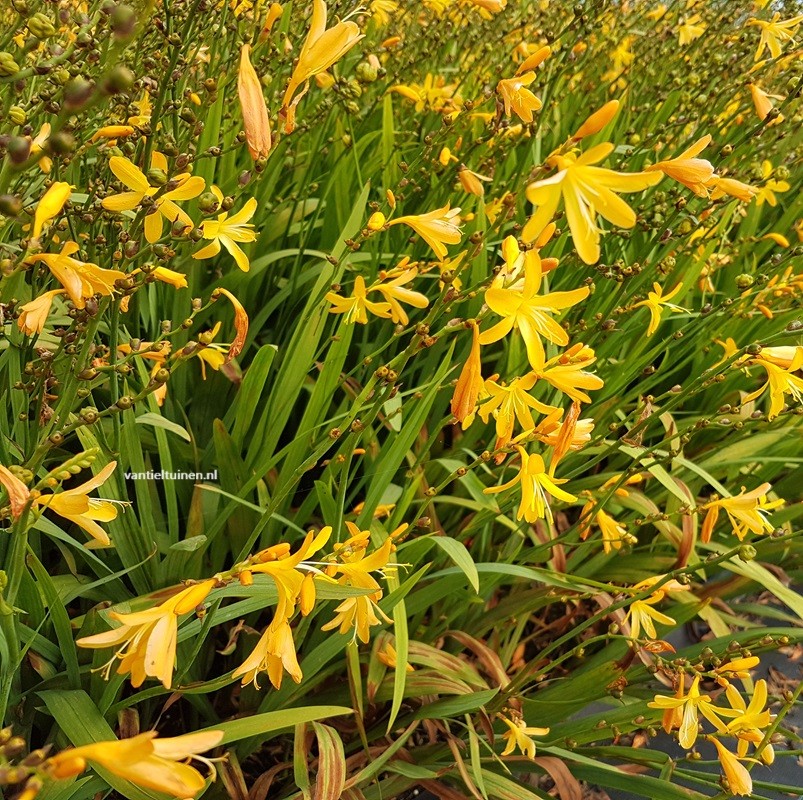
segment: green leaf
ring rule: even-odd
[[[192,437],[184,427],[154,412],[147,412],[136,417],[134,421],[138,424],[147,425],[166,430],[173,433],[188,442],[192,442]]]
[[[479,593],[479,574],[476,566],[467,548],[459,540],[444,536],[435,536],[431,538],[451,559],[455,564],[465,575],[476,593]]]

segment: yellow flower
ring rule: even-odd
[[[120,622],[121,626],[106,632],[77,639],[78,646],[94,649],[113,647],[118,648],[104,668],[107,679],[114,662],[120,660],[116,672],[121,675],[129,674],[132,687],[140,687],[147,677],[152,677],[162,682],[166,689],[170,689],[176,660],[176,648],[179,617],[192,611],[203,602],[216,584],[216,579],[209,579],[183,589],[159,605],[143,611],[129,613],[109,612],[111,619]]]
[[[450,407],[452,413],[457,420],[461,422],[464,429],[470,425],[473,420],[477,401],[483,389],[482,369],[480,351],[479,328],[475,321],[471,321],[472,343],[470,352],[456,383]]]
[[[156,732],[150,731],[130,738],[117,741],[98,742],[64,750],[44,761],[43,768],[46,773],[55,778],[70,778],[84,771],[87,761],[97,764],[112,773],[139,786],[168,794],[181,799],[196,797],[205,786],[205,778],[185,761],[194,757],[212,767],[211,762],[198,754],[218,745],[223,738],[223,731],[208,731],[161,739],[156,738]]]
[[[43,329],[55,297],[64,293],[62,288],[45,292],[27,303],[23,304],[19,309],[18,326],[23,333],[30,336],[41,333]]]
[[[490,177],[484,176],[470,170],[463,165],[458,171],[458,179],[465,192],[481,198],[484,194],[484,188],[481,182],[487,182],[492,180]]]
[[[352,296],[345,297],[333,292],[329,292],[324,296],[333,305],[329,313],[338,314],[346,314],[345,321],[349,324],[357,323],[365,325],[368,321],[367,311],[378,317],[387,318],[391,317],[391,308],[389,302],[377,302],[369,300],[367,296],[368,292],[364,279],[361,275],[356,275]]]
[[[778,100],[783,99],[781,96],[768,94],[755,84],[751,83],[749,87],[757,116],[761,121],[765,120],[774,106],[773,100]],[[770,124],[778,124],[782,122],[784,118],[780,113]]]
[[[704,183],[714,175],[714,167],[707,160],[696,158],[711,141],[711,135],[705,135],[675,158],[658,162],[645,168],[645,172],[658,170],[682,184],[699,196],[708,196],[708,190]]]
[[[369,594],[347,598],[335,608],[335,617],[321,628],[326,631],[338,628],[340,633],[346,633],[353,628],[355,637],[364,643],[368,643],[370,636],[370,627],[380,624],[382,620],[390,621],[377,605],[383,594],[381,587],[371,573],[386,570],[391,553],[394,547],[393,538],[407,528],[406,524],[392,533],[378,549],[366,556],[367,545],[370,539],[370,531],[360,531],[355,524],[347,521],[346,526],[353,535],[336,549],[340,561],[327,568],[327,573],[337,577],[337,581],[342,585],[371,590]]]
[[[270,152],[272,143],[269,116],[260,81],[250,61],[250,45],[246,43],[242,46],[237,81],[239,99],[243,118],[246,143],[252,159],[267,158]]]
[[[369,287],[368,292],[377,292],[381,294],[389,306],[391,319],[396,324],[407,325],[409,321],[406,311],[402,307],[401,302],[417,308],[425,308],[429,305],[427,297],[421,293],[405,288],[405,284],[410,283],[418,274],[418,270],[415,266],[405,269],[400,267],[391,272],[381,274],[382,280]],[[406,259],[403,263],[407,263]]]
[[[661,20],[666,13],[667,9],[666,4],[660,3],[656,8],[644,15],[648,18],[653,21],[657,21]]]
[[[280,114],[285,118],[285,133],[291,133],[295,128],[295,119],[296,107],[307,91],[310,79],[328,69],[345,55],[364,35],[360,33],[357,24],[352,21],[342,21],[326,30],[327,8],[325,0],[313,0],[313,8],[309,32],[300,52],[283,98]],[[303,84],[303,89],[296,97],[296,93]]]
[[[585,369],[595,363],[596,359],[593,349],[580,343],[574,345],[562,354],[551,359],[545,363],[542,369],[536,369],[535,374],[538,379],[546,381],[576,402],[591,403],[591,398],[583,390],[597,390],[604,386],[603,380]]]
[[[597,263],[600,255],[599,239],[600,231],[596,222],[597,213],[617,227],[633,228],[637,217],[628,205],[617,196],[616,192],[636,192],[658,183],[662,176],[658,172],[618,173],[613,170],[592,166],[607,157],[615,147],[612,143],[600,143],[579,156],[575,151],[562,155],[553,155],[546,162],[559,170],[552,177],[529,184],[526,191],[527,199],[538,208],[523,229],[522,236],[526,241],[534,241],[551,220],[563,198],[568,222],[574,244],[581,259],[588,264]]]
[[[115,140],[118,138],[124,138],[131,135],[135,132],[135,128],[130,125],[109,125],[101,128],[94,133],[90,140],[93,143],[101,139],[106,139]]]
[[[375,232],[380,230],[385,226],[386,218],[382,212],[377,211],[372,214],[367,221],[366,226],[368,229]]]
[[[774,208],[777,204],[777,200],[775,193],[783,193],[788,191],[791,187],[787,181],[783,180],[777,181],[771,178],[773,171],[773,166],[769,160],[762,161],[762,175],[765,181],[764,185],[757,190],[756,200],[757,205],[762,205],[765,201]]]
[[[710,197],[715,200],[727,195],[734,197],[745,202],[750,202],[758,190],[751,186],[735,179],[720,177],[715,174],[710,179],[705,182],[705,186],[712,189]]]
[[[369,7],[373,19],[378,27],[384,27],[389,23],[391,16],[398,11],[399,5],[395,0],[372,0]]]
[[[656,610],[653,606],[660,599],[648,598],[644,600],[634,600],[630,606],[626,615],[630,622],[632,639],[638,639],[643,628],[648,637],[654,641],[657,637],[654,622],[658,622],[670,626],[676,626],[676,620]]]
[[[146,215],[144,225],[146,241],[153,244],[162,236],[163,220],[167,219],[170,223],[181,222],[185,228],[193,228],[193,221],[175,202],[194,198],[201,194],[205,186],[204,178],[184,173],[174,177],[173,181],[179,184],[176,188],[154,197],[161,189],[157,186],[151,186],[145,174],[128,159],[114,155],[108,163],[113,174],[131,191],[109,196],[103,199],[102,204],[105,209],[116,212],[126,211],[135,209],[145,197],[153,198],[153,212]],[[166,157],[157,151],[152,158],[152,168],[167,172],[168,166]]]
[[[492,310],[505,318],[480,335],[480,343],[484,345],[498,341],[514,329],[518,330],[525,342],[530,363],[534,369],[542,369],[545,362],[545,353],[541,338],[564,347],[568,342],[568,333],[550,316],[557,311],[572,307],[586,298],[590,290],[586,287],[569,291],[555,292],[542,295],[537,294],[543,279],[541,261],[536,250],[528,250],[524,259],[524,278],[518,278],[508,287],[504,286],[505,275],[499,274],[485,294],[485,301]]]
[[[480,9],[481,16],[486,19],[492,18],[492,15],[497,14],[504,10],[507,5],[507,0],[470,0],[470,3],[475,7]]]
[[[764,735],[762,731],[771,724],[773,717],[769,710],[765,708],[768,694],[766,680],[762,679],[756,682],[749,705],[745,704],[744,699],[732,684],[726,685],[726,696],[735,714],[729,721],[726,726],[728,734],[736,736],[738,740],[737,753],[741,758],[746,755],[750,743],[757,745],[763,740]],[[757,754],[765,764],[769,765],[774,762],[775,754],[772,745],[768,743]]]
[[[425,77],[423,84],[412,83],[408,84],[398,84],[391,87],[389,91],[398,93],[415,104],[415,110],[419,112],[428,109],[446,114],[454,111],[460,107],[462,100],[458,93],[456,84],[446,84],[445,79],[440,76],[436,77],[428,73]]]
[[[516,420],[525,432],[531,431],[536,427],[530,409],[546,414],[553,412],[554,408],[538,401],[528,394],[537,381],[537,375],[533,372],[523,377],[513,379],[510,384],[498,383],[495,375],[484,383],[484,391],[489,399],[481,404],[478,410],[480,416],[486,424],[491,416],[495,417],[497,439],[494,446],[496,450],[505,447],[513,437],[514,424]]]
[[[126,278],[126,274],[118,270],[104,269],[91,262],[83,262],[72,257],[80,249],[77,243],[68,240],[63,246],[59,254],[38,254],[27,258],[26,263],[44,262],[55,278],[61,283],[73,304],[80,309],[85,308],[85,300],[97,294],[108,296],[113,293],[115,282]]]
[[[647,704],[651,708],[664,709],[670,711],[680,710],[680,715],[673,715],[672,722],[674,727],[679,727],[679,742],[682,747],[687,750],[693,747],[698,735],[698,712],[704,716],[718,731],[724,731],[724,726],[721,720],[716,714],[722,710],[715,706],[708,695],[701,695],[699,690],[700,676],[696,675],[687,695],[671,697],[656,695],[653,701]]]
[[[549,732],[550,728],[527,727],[525,721],[518,715],[514,715],[513,721],[500,713],[499,717],[509,729],[503,735],[506,745],[502,753],[503,757],[508,755],[518,748],[521,753],[531,759],[535,757],[536,751],[536,745],[531,736],[546,736]]]
[[[269,35],[275,23],[280,19],[284,11],[284,7],[279,3],[275,2],[270,5],[260,32],[260,40],[266,39]]]
[[[783,500],[768,501],[766,496],[771,488],[771,483],[764,483],[748,493],[743,486],[741,493],[733,497],[721,498],[707,503],[703,507],[707,512],[702,527],[701,538],[704,543],[710,541],[711,535],[718,518],[720,510],[725,510],[731,523],[734,533],[741,542],[749,531],[754,534],[771,533],[774,527],[764,515],[768,511],[783,504]]]
[[[31,140],[31,156],[35,156],[43,152],[44,147],[48,140],[51,132],[51,127],[50,123],[43,123],[38,134]],[[52,159],[46,155],[42,155],[38,161],[38,165],[44,174],[50,174],[52,167]]]
[[[751,18],[747,20],[746,26],[758,26],[762,30],[759,42],[754,58],[755,62],[759,60],[765,48],[769,50],[772,58],[778,58],[782,51],[782,42],[792,42],[797,27],[803,20],[803,14],[780,22],[780,12],[775,12],[771,20],[767,21]]]
[[[743,403],[755,400],[769,389],[770,405],[767,419],[772,420],[783,410],[785,403],[785,395],[790,394],[795,401],[799,403],[803,402],[803,378],[793,374],[803,368],[803,346],[797,346],[790,360],[787,364],[774,363],[772,356],[765,353],[749,361],[748,364],[761,366],[767,372],[767,380],[759,389],[746,395],[743,399]],[[780,348],[765,348],[765,350],[776,350]]]
[[[734,795],[745,796],[752,796],[753,790],[752,779],[749,772],[733,753],[731,753],[716,737],[707,737],[715,746],[718,752],[719,760],[728,783],[729,792]]]
[[[678,283],[668,294],[663,295],[662,287],[657,283],[653,283],[653,291],[648,293],[648,299],[634,304],[633,308],[645,306],[650,310],[651,318],[647,331],[647,337],[653,336],[660,323],[664,306],[678,312],[686,311],[685,309],[668,301],[679,293],[682,288],[682,283]]]
[[[34,505],[44,509],[48,509],[81,527],[100,544],[106,546],[110,544],[108,534],[96,523],[113,521],[117,516],[117,510],[113,501],[87,497],[89,493],[105,483],[114,471],[117,461],[111,461],[92,478],[79,486],[57,493],[42,494],[34,500]]]
[[[512,78],[500,80],[497,86],[497,91],[501,97],[503,102],[506,116],[510,116],[513,111],[524,123],[533,123],[533,112],[541,109],[542,105],[540,99],[527,88],[535,79],[535,72],[530,71],[524,74],[517,75]]]
[[[250,198],[239,211],[229,217],[228,212],[219,213],[216,221],[210,220],[203,221],[200,226],[204,238],[212,241],[192,255],[194,259],[204,259],[211,258],[219,254],[222,245],[233,257],[238,267],[244,272],[248,272],[250,268],[250,261],[238,244],[256,241],[256,234],[253,230],[253,225],[249,223],[257,208],[257,202],[255,198]],[[217,186],[213,185],[209,188],[221,204],[224,199],[223,194]]]
[[[705,32],[706,26],[701,20],[701,17],[698,13],[686,19],[682,20],[678,28],[679,45],[684,46],[699,38]]]
[[[259,689],[258,677],[262,672],[266,672],[271,683],[276,689],[280,688],[285,670],[296,683],[300,683],[303,675],[298,662],[291,628],[286,619],[275,619],[265,630],[256,646],[246,659],[232,674],[233,679],[242,677],[242,685],[253,683],[255,688]]]
[[[39,238],[45,225],[60,214],[71,194],[72,188],[69,183],[54,181],[39,202],[35,211],[32,235],[33,240]]]
[[[527,454],[523,447],[515,446],[521,458],[521,466],[518,474],[511,480],[501,485],[486,488],[483,493],[490,494],[504,491],[520,483],[521,499],[516,518],[532,523],[544,518],[551,529],[553,521],[552,511],[547,500],[547,493],[565,502],[574,502],[577,498],[557,486],[566,482],[566,479],[556,479],[548,474],[542,457],[538,454]]]
[[[458,244],[461,239],[461,230],[454,220],[459,218],[460,208],[450,208],[449,204],[426,214],[402,216],[390,222],[389,226],[400,224],[405,224],[412,229],[425,240],[435,253],[440,262],[446,257],[448,252],[445,244]]]
[[[256,646],[246,659],[233,673],[232,678],[242,678],[242,685],[252,683],[259,689],[258,678],[262,672],[266,672],[274,688],[280,688],[284,671],[288,672],[295,682],[299,683],[303,676],[297,660],[294,642],[289,622],[298,603],[301,607],[302,614],[308,614],[313,608],[315,596],[314,583],[305,580],[311,568],[303,563],[323,547],[330,537],[332,528],[328,525],[318,533],[309,532],[295,554],[290,554],[288,546],[284,544],[269,548],[255,555],[243,565],[242,572],[246,574],[257,573],[270,576],[277,590],[278,599],[273,618],[265,630]]]

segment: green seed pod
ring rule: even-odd
[[[4,51],[0,51],[0,76],[7,77],[12,76],[19,72],[21,69],[10,53]]]
[[[27,27],[31,34],[38,39],[45,39],[55,35],[56,30],[50,19],[43,12],[36,12],[27,20]]]
[[[168,177],[164,170],[157,168],[151,168],[146,175],[151,186],[162,187],[167,183]]]
[[[9,117],[15,125],[24,125],[27,120],[27,116],[25,110],[19,106],[13,105],[9,110]]]

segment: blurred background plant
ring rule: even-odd
[[[135,3],[10,0],[0,10],[0,266],[2,270],[0,564],[0,784],[9,795],[79,800],[110,792],[136,800],[158,791],[224,797],[401,798],[422,787],[442,798],[603,797],[606,790],[669,800],[793,790],[765,765],[801,757],[800,739],[783,718],[798,702],[799,686],[750,680],[764,651],[801,655],[800,516],[802,213],[801,196],[800,3],[473,0],[263,3],[186,0]],[[198,773],[177,775],[177,761],[211,747],[226,755],[214,784]],[[204,745],[159,745],[136,736],[155,729],[165,738],[202,730]],[[689,754],[675,759],[649,746],[662,724]],[[722,776],[694,748],[711,738]],[[696,640],[675,652],[673,633],[686,624]],[[135,740],[120,758],[103,742]]]

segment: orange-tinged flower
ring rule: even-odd
[[[750,202],[758,190],[754,187],[732,178],[720,177],[715,174],[705,182],[705,186],[712,189],[710,197],[713,201],[726,195],[734,197],[744,202]]]
[[[24,483],[12,473],[9,469],[0,464],[0,484],[5,490],[8,497],[12,519],[17,520],[20,516],[28,503],[30,496],[30,492]]]
[[[645,172],[658,170],[682,184],[699,196],[708,196],[708,190],[704,183],[714,175],[714,166],[706,160],[697,157],[711,141],[711,136],[707,134],[674,158],[658,162],[645,168]]]
[[[435,253],[440,262],[449,254],[445,244],[458,244],[461,239],[461,231],[455,220],[459,220],[460,208],[451,208],[447,205],[426,214],[402,216],[391,221],[388,225],[404,224],[411,228],[426,241]]]
[[[757,116],[761,121],[765,120],[774,106],[773,100],[779,100],[784,98],[777,95],[770,95],[755,84],[751,83],[749,87]],[[779,115],[769,124],[778,124],[784,120],[783,115]]]
[[[211,299],[215,300],[221,295],[225,296],[232,304],[234,308],[234,314],[235,336],[229,347],[226,357],[226,362],[230,361],[240,354],[244,346],[247,336],[249,325],[249,319],[245,309],[236,296],[225,288],[219,287],[212,292]]]
[[[19,329],[28,336],[41,333],[44,327],[55,297],[65,293],[61,288],[45,292],[27,303],[19,307],[19,316],[17,322]]]
[[[252,159],[267,158],[270,152],[272,143],[269,116],[260,81],[250,60],[250,45],[246,43],[242,45],[238,74],[238,94],[243,118],[246,143]],[[257,205],[254,200],[254,210]]]
[[[559,487],[559,484],[566,483],[566,479],[556,479],[548,473],[542,457],[538,454],[528,454],[522,446],[515,446],[521,458],[521,466],[517,476],[502,485],[485,488],[484,493],[490,494],[505,491],[515,485],[520,483],[521,499],[517,514],[517,519],[524,519],[531,524],[543,518],[551,529],[553,522],[553,515],[547,498],[547,494],[565,502],[574,502],[577,498]]]
[[[301,50],[284,95],[280,113],[285,119],[285,133],[291,133],[295,128],[295,119],[296,107],[308,89],[308,83],[311,78],[325,71],[338,61],[364,36],[354,21],[342,21],[327,30],[327,8],[325,0],[313,0],[312,16],[309,31]],[[301,86],[301,92],[296,94]]]
[[[85,301],[96,294],[107,296],[113,294],[115,282],[126,278],[126,274],[118,270],[104,269],[93,263],[80,261],[72,256],[79,250],[78,244],[72,241],[67,241],[58,254],[47,253],[30,256],[26,259],[26,263],[44,262],[53,275],[63,286],[74,305],[78,308],[85,308]]]
[[[511,112],[516,114],[524,123],[533,123],[533,112],[541,109],[543,102],[527,87],[535,81],[536,73],[531,71],[523,74],[518,74],[512,78],[500,80],[497,85],[497,91],[501,97],[503,102],[506,116],[510,116]]]
[[[107,546],[111,543],[108,534],[96,523],[113,521],[117,516],[117,509],[113,501],[88,497],[89,493],[104,484],[116,468],[117,462],[112,460],[92,478],[79,486],[56,493],[42,494],[34,500],[34,506],[50,510],[82,528],[101,545]]]
[[[110,170],[130,191],[105,197],[102,201],[103,208],[116,212],[135,210],[145,196],[153,199],[153,211],[145,216],[145,238],[150,243],[155,243],[162,235],[164,219],[172,223],[180,221],[185,228],[193,228],[192,219],[177,205],[177,201],[193,199],[203,192],[205,185],[204,178],[183,173],[173,178],[178,185],[175,189],[159,194],[160,187],[151,185],[143,172],[128,159],[114,155],[109,161]],[[152,157],[151,167],[167,173],[168,167],[167,160],[163,154],[155,152]]]
[[[572,137],[573,140],[578,141],[588,136],[594,135],[599,132],[611,121],[618,111],[620,104],[619,100],[614,99],[608,102],[599,109],[591,114],[581,125]]]
[[[504,286],[505,276],[500,273],[485,294],[485,301],[494,312],[503,316],[503,320],[481,334],[480,343],[484,345],[498,341],[514,329],[518,330],[524,340],[531,366],[535,369],[542,369],[545,362],[545,353],[541,338],[562,346],[568,344],[568,334],[552,317],[557,311],[575,306],[589,295],[589,289],[585,287],[569,291],[554,292],[542,295],[537,294],[543,278],[540,258],[536,250],[528,250],[524,258],[524,277],[516,279],[510,286]]]
[[[277,2],[273,2],[270,6],[261,30],[260,33],[260,39],[263,40],[269,36],[274,25],[281,17],[284,11],[284,6]]]
[[[136,129],[130,125],[109,125],[98,129],[89,140],[93,143],[101,139],[110,139],[115,140],[119,138],[124,138],[133,134]]]
[[[534,241],[554,216],[562,199],[565,206],[567,219],[574,244],[581,259],[588,264],[597,263],[600,255],[600,231],[596,221],[597,213],[617,227],[632,228],[637,218],[633,210],[615,193],[638,192],[659,182],[662,176],[655,172],[620,173],[593,165],[603,160],[614,150],[612,143],[600,143],[579,156],[576,151],[561,155],[552,155],[546,162],[559,170],[554,176],[530,184],[526,191],[527,199],[538,208],[523,229],[522,236],[525,241]]]
[[[483,388],[483,381],[481,373],[481,364],[479,330],[478,324],[472,321],[472,346],[468,357],[457,381],[451,403],[451,412],[457,420],[461,422],[464,429],[470,425],[476,408],[477,401]]]
[[[194,757],[212,767],[211,762],[198,754],[218,745],[223,738],[223,731],[206,731],[163,739],[156,738],[156,732],[150,731],[130,738],[117,741],[98,742],[64,750],[44,761],[43,768],[53,778],[69,778],[81,773],[86,767],[86,762],[97,764],[110,772],[139,786],[168,794],[180,799],[193,798],[206,786],[205,778],[185,761]]]
[[[38,204],[35,212],[32,233],[33,240],[39,238],[45,225],[53,219],[59,216],[72,191],[72,186],[65,182],[57,182],[52,183]]]
[[[82,647],[97,649],[111,647],[119,648],[104,668],[107,679],[114,662],[120,660],[116,672],[121,675],[130,674],[131,686],[140,687],[147,677],[153,677],[162,682],[165,688],[170,689],[176,660],[176,649],[179,617],[191,612],[204,601],[216,584],[216,579],[210,579],[188,586],[157,606],[143,611],[129,613],[109,612],[110,618],[121,623],[121,626],[106,632],[78,639],[77,644]]]
[[[516,75],[529,72],[539,66],[550,56],[552,51],[549,46],[542,46],[524,60],[519,66]]]
[[[722,768],[728,783],[729,792],[734,795],[745,796],[752,796],[753,792],[752,779],[749,772],[734,754],[732,753],[715,737],[707,737],[716,747]]]
[[[680,313],[686,310],[675,304],[668,302],[682,290],[682,283],[678,283],[670,292],[664,295],[662,287],[657,283],[653,283],[653,291],[648,292],[648,299],[634,304],[633,308],[645,306],[649,309],[651,316],[650,323],[647,330],[647,337],[653,336],[660,323],[664,306]]]

